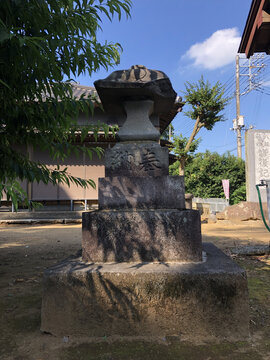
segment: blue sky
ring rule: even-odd
[[[213,84],[218,81],[226,85],[226,95],[233,96],[235,89],[235,57],[251,4],[251,0],[157,0],[134,0],[130,19],[122,18],[120,22],[115,18],[112,23],[104,19],[103,24],[103,30],[99,35],[100,40],[106,40],[112,42],[119,42],[123,48],[120,65],[107,71],[102,70],[94,74],[91,78],[85,74],[75,79],[83,85],[92,85],[95,80],[103,78],[116,69],[126,69],[135,64],[141,64],[150,68],[164,71],[169,77],[176,92],[181,96],[186,81],[193,82],[197,81],[202,75]],[[235,99],[233,99],[224,111],[225,121],[217,124],[212,131],[202,130],[199,134],[202,140],[198,150],[203,152],[207,149],[221,153],[229,151],[236,156],[236,134],[230,130],[235,113]],[[270,86],[263,86],[241,97],[241,113],[245,118],[246,126],[254,125],[256,129],[270,129],[269,113],[270,107]],[[173,123],[177,136],[181,131],[186,137],[190,135],[194,122],[181,113],[174,119]],[[270,56],[265,56],[264,60],[259,61],[267,64],[257,78],[269,83],[270,75]],[[241,93],[245,88],[248,82],[247,77],[241,76]],[[243,67],[242,72],[247,71]],[[244,59],[240,62],[244,64]]]

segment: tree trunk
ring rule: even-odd
[[[184,176],[185,160],[184,156],[183,158],[182,156],[179,160],[179,174],[180,176]]]
[[[195,137],[197,133],[198,128],[200,121],[200,117],[198,116],[196,120],[196,122],[193,129],[192,134],[191,134],[189,139],[187,143],[185,148],[185,152],[188,152],[191,144]]]

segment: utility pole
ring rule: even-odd
[[[169,141],[171,141],[172,135],[172,125],[170,122],[169,127]]]
[[[241,133],[244,127],[244,117],[240,113],[240,96],[245,94],[259,87],[260,87],[261,83],[257,82],[257,85],[254,80],[261,70],[265,68],[265,64],[257,64],[256,61],[264,58],[264,55],[260,54],[255,55],[250,58],[248,65],[240,65],[240,59],[244,60],[237,54],[236,57],[236,93],[235,91],[236,99],[236,119],[233,120],[233,126],[232,130],[236,131],[237,137],[237,157],[242,159],[242,135]],[[248,90],[242,93],[240,91],[240,76],[248,76],[249,86]],[[240,68],[248,68],[248,73],[244,73],[240,74]],[[254,62],[255,59],[255,64]]]
[[[242,140],[241,131],[242,125],[240,125],[240,81],[239,83],[240,76],[239,57],[239,55],[236,55],[236,124],[235,124],[237,135],[237,156],[238,158],[242,158]]]

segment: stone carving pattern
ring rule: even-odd
[[[144,149],[143,153],[143,157],[142,160],[139,165],[142,170],[147,171],[153,171],[156,169],[162,168],[161,167],[159,160],[157,159],[155,154],[154,151],[150,151],[149,149]]]
[[[111,167],[113,170],[119,167],[124,163],[126,163],[126,165],[129,169],[130,168],[132,163],[134,163],[134,156],[127,150],[123,150],[125,151],[114,151],[112,155],[111,153],[111,159],[110,157],[111,163]]]
[[[139,168],[142,172],[147,171],[145,172],[153,171],[156,169],[162,168],[161,167],[160,161],[156,158],[155,152],[148,149],[143,149],[143,153],[139,160],[138,160],[134,154],[127,150],[117,151],[114,152],[111,157],[111,168],[114,170],[118,168],[124,164],[125,168],[130,169],[131,169],[135,166]]]
[[[259,132],[254,134],[255,162],[255,176],[256,184],[258,184],[259,183],[261,179],[270,179],[270,133],[264,133],[266,132],[261,133]]]

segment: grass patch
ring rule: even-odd
[[[270,263],[268,256],[261,256],[259,257],[248,257],[236,259],[237,263],[245,269],[247,273],[248,281],[249,296],[251,300],[254,300],[264,304],[264,306],[270,309],[270,275],[269,277]]]
[[[253,299],[263,303],[268,300],[270,300],[270,285],[258,276],[256,277],[248,277],[248,283],[249,295],[250,299]]]

